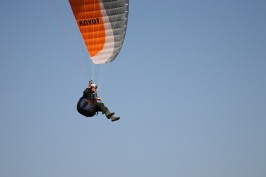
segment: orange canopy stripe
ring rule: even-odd
[[[98,0],[69,0],[69,1],[78,26],[90,56],[92,57],[94,56],[103,49],[105,42],[105,37],[106,37],[104,24],[100,6]],[[91,42],[86,42],[86,41],[90,41]]]

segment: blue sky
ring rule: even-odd
[[[0,132],[0,176],[11,177],[17,176],[24,177],[92,176],[96,177],[139,176],[152,177],[171,176],[194,177],[261,177],[266,175],[266,23],[266,2],[262,0],[204,0],[158,1],[154,0],[138,1],[130,1],[130,7],[127,33],[123,48],[115,61],[109,64],[99,95],[109,109],[122,118],[116,122],[111,122],[101,115],[91,118],[83,117],[76,112],[76,104],[87,84],[78,62],[82,53],[82,48],[79,42],[77,30],[67,0],[21,1],[0,1],[0,21],[1,25],[0,42],[1,52],[0,79],[1,83]],[[57,8],[55,13],[50,2]]]

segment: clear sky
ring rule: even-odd
[[[116,122],[111,122],[102,114],[92,118],[85,118],[76,112],[76,104],[87,84],[78,62],[81,54],[76,39],[77,29],[67,0],[44,0],[40,1],[24,0],[1,1],[0,2],[0,22],[1,26],[0,39],[0,80],[1,84],[0,101],[0,176],[7,177],[116,177],[160,177],[164,176],[199,177],[262,177],[266,176],[266,9],[266,0],[170,0],[166,1],[152,0],[130,0],[130,8],[127,35],[122,49],[116,60],[109,65],[99,95],[107,107],[122,119]],[[50,2],[56,7],[56,12]]]

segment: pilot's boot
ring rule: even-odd
[[[111,116],[111,121],[113,121],[111,122],[116,121],[120,119],[120,117],[117,117]]]

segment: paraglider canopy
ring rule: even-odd
[[[128,13],[128,6],[129,0],[69,0],[72,10],[76,20],[77,25],[79,29],[91,59],[94,64],[101,64],[110,62],[114,60],[119,53],[122,47],[124,40],[126,32]]]

